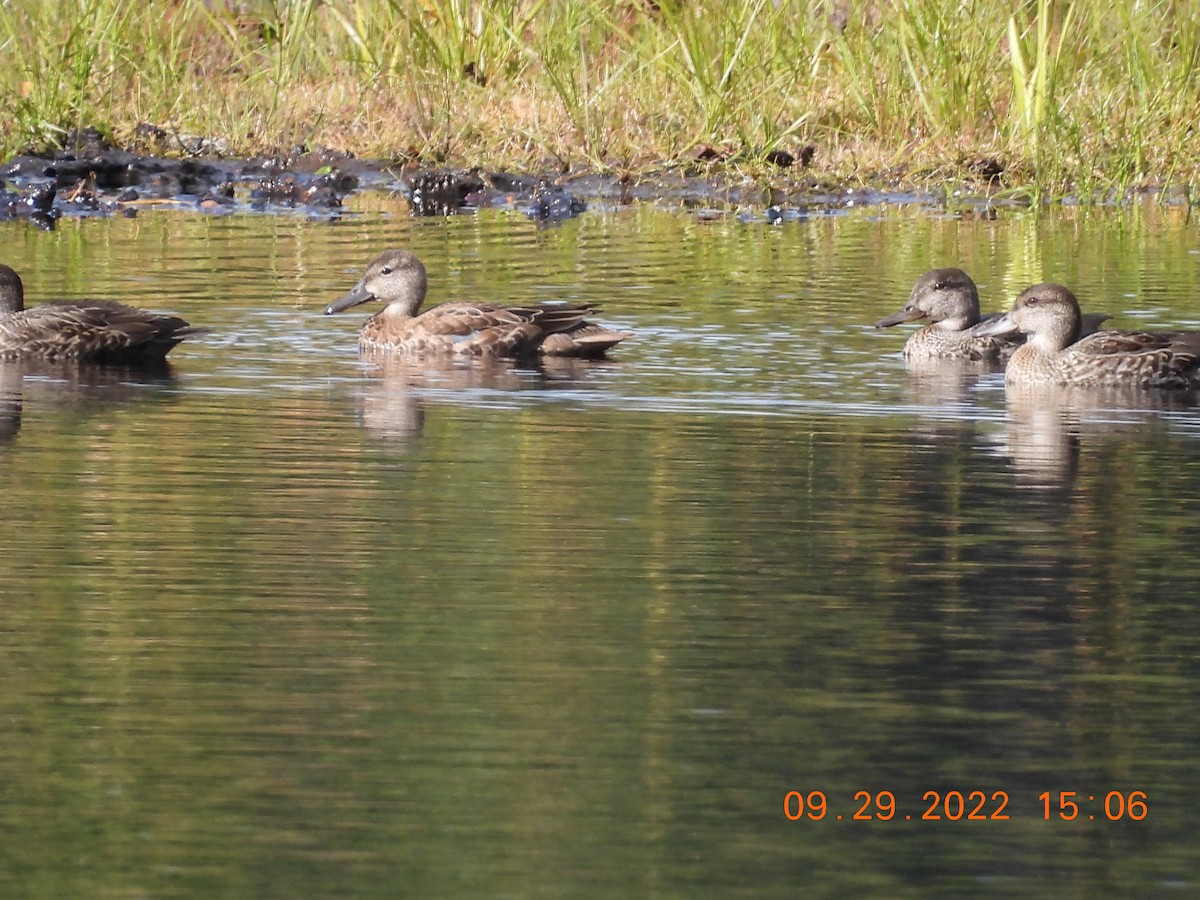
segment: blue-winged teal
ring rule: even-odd
[[[888,327],[925,318],[931,323],[914,332],[906,341],[903,351],[905,357],[912,360],[957,359],[996,362],[1006,360],[1025,340],[1019,333],[999,335],[982,333],[983,324],[1000,317],[999,313],[981,316],[976,284],[963,270],[956,268],[939,268],[927,272],[919,278],[912,290],[907,304],[902,310],[876,323],[875,328]],[[1086,314],[1082,320],[1083,333],[1091,333],[1110,316],[1102,314]]]
[[[465,355],[516,358],[538,355],[598,358],[632,333],[613,330],[585,320],[595,310],[587,305],[568,304],[516,307],[474,302],[447,302],[417,314],[427,292],[426,269],[413,253],[401,250],[389,250],[376,257],[351,291],[325,308],[325,314],[332,314],[366,302],[384,301],[384,309],[363,323],[359,341],[360,349],[367,352],[395,352],[410,355]]]
[[[0,265],[0,359],[71,360],[93,363],[131,365],[162,363],[169,351],[186,337],[203,331],[174,316],[160,315],[109,300],[54,301],[25,310],[23,284],[16,272],[6,265]]]
[[[1027,336],[1026,343],[1012,354],[1006,367],[1006,383],[1023,385],[1123,386],[1181,388],[1195,387],[1200,379],[1200,333],[1157,334],[1133,331],[1101,331],[1076,339],[1081,318],[1078,302],[1070,290],[1059,284],[1047,283],[1029,287],[1018,296],[1011,311],[984,327],[986,334],[1000,334],[1018,330]]]

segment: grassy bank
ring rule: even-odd
[[[1200,7],[1185,0],[1138,3],[971,0],[616,0],[328,0],[324,2],[85,0],[7,0],[0,5],[0,153],[57,145],[68,129],[93,124],[125,146],[136,144],[139,123],[154,123],[172,133],[221,138],[232,155],[272,152],[302,143],[366,155],[523,170],[547,167],[639,172],[693,160],[706,145],[716,149],[725,166],[765,175],[764,152],[816,146],[811,174],[826,181],[871,182],[899,176],[919,182],[970,177],[1000,162],[1005,185],[1056,193],[1118,190],[1165,183],[1200,184],[1200,156],[1194,149],[1192,124],[1200,107]]]

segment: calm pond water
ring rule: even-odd
[[[24,273],[29,300],[104,295],[179,313],[213,331],[176,349],[170,379],[0,370],[0,685],[0,881],[3,897],[180,897],[1193,896],[1200,885],[1200,715],[1200,410],[1177,397],[1006,396],[1000,374],[905,371],[902,328],[876,333],[869,324],[901,306],[914,279],[932,265],[962,264],[993,309],[1035,280],[1063,280],[1125,327],[1200,328],[1200,230],[1180,207],[1001,213],[996,220],[910,205],[815,214],[779,226],[650,207],[592,213],[547,230],[512,212],[417,221],[369,196],[345,220],[173,214],[63,222],[53,234],[3,223],[4,261]],[[357,314],[320,315],[374,253],[391,245],[415,249],[430,269],[431,297],[598,302],[606,320],[638,331],[609,364],[522,370],[507,366],[377,370],[356,360]],[[826,803],[824,819],[785,817],[788,791]]]

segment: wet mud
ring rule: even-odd
[[[869,190],[825,185],[805,174],[816,150],[807,146],[795,154],[775,150],[762,158],[788,177],[782,186],[713,173],[713,167],[730,161],[711,147],[701,148],[691,165],[672,165],[650,175],[571,173],[520,174],[430,167],[404,161],[359,158],[335,152],[298,147],[284,155],[246,159],[226,159],[218,142],[172,138],[158,128],[147,132],[136,150],[113,147],[91,128],[70,136],[67,150],[19,155],[0,164],[0,220],[19,219],[50,230],[61,217],[134,216],[146,208],[169,208],[216,215],[240,212],[294,213],[330,219],[345,215],[345,198],[359,191],[382,191],[404,196],[414,216],[443,216],[484,208],[508,208],[548,224],[576,216],[591,208],[664,201],[717,217],[736,211],[740,216],[775,223],[806,216],[809,212],[885,202],[945,202],[946,189],[924,194],[903,188]],[[966,193],[980,209],[992,206],[985,189]]]

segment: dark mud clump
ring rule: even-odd
[[[560,185],[542,183],[535,191],[527,211],[531,218],[547,222],[559,221],[575,217],[585,211],[587,206],[584,201],[567,191]]]
[[[261,211],[280,205],[290,208],[308,207],[315,209],[340,209],[342,205],[340,196],[333,186],[325,181],[325,175],[312,182],[306,182],[290,175],[282,177],[277,176],[265,178],[249,191],[250,208]]]
[[[54,205],[57,190],[53,185],[44,185],[21,192],[16,192],[0,189],[0,219],[26,219],[36,226],[46,229],[53,229],[54,221],[62,214]]]
[[[977,156],[967,160],[965,168],[974,176],[990,183],[998,183],[1004,174],[1005,170],[1004,164],[996,158],[983,156]]]
[[[0,166],[0,218],[25,218],[42,227],[53,227],[54,221],[64,215],[135,215],[138,210],[152,205],[212,212],[303,210],[320,216],[339,213],[344,195],[357,187],[360,179],[321,156],[304,153],[292,158],[241,160],[210,158],[172,158],[143,154],[111,146],[91,129],[72,135],[67,148],[52,152],[17,155]]]
[[[474,171],[435,170],[414,173],[409,179],[410,197],[414,214],[420,216],[438,216],[450,214],[466,206],[471,196],[480,192],[486,187],[483,179]]]

